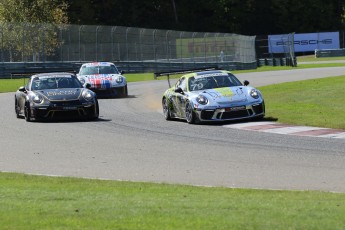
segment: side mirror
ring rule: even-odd
[[[121,75],[125,74],[125,71],[121,70],[120,73]]]
[[[23,92],[27,91],[26,90],[24,86],[20,86],[22,87],[19,87],[18,91]]]
[[[90,83],[86,83],[85,86],[85,88],[90,89],[91,88],[91,84]]]
[[[184,94],[184,93],[182,89],[182,88],[179,87],[174,90],[176,93]]]
[[[245,85],[243,86],[248,86],[249,85],[249,81],[248,80],[244,80],[243,84]]]

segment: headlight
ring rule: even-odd
[[[34,94],[32,98],[33,102],[39,104],[41,104],[42,103],[44,99],[43,98],[40,94]]]
[[[258,99],[259,98],[259,94],[257,90],[253,89],[250,91],[251,98],[252,96],[254,99]]]
[[[118,83],[122,83],[123,81],[123,77],[119,76],[118,78],[117,76],[116,82]]]
[[[90,101],[93,99],[93,94],[88,90],[84,90],[82,94],[82,96],[83,96],[85,100]]]
[[[199,95],[196,99],[198,103],[203,104],[201,105],[206,105],[208,103],[208,99],[204,96],[203,95]]]

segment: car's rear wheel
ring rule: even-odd
[[[163,98],[162,102],[163,112],[164,116],[166,120],[171,120],[170,110],[169,107],[168,102],[166,98]]]
[[[25,103],[24,112],[25,120],[28,122],[32,121],[31,120],[31,111],[29,103]]]
[[[188,102],[187,102],[185,110],[186,120],[189,124],[195,124],[197,119],[196,116],[195,112],[193,110],[192,105]]]

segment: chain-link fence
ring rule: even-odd
[[[49,24],[11,23],[2,23],[0,29],[1,61],[6,62],[83,61],[98,61],[102,60],[117,61],[157,61],[180,62],[217,62],[232,61],[248,63],[255,61],[255,37],[223,33],[204,33],[136,28],[113,26],[60,25]]]
[[[256,68],[255,41],[255,36],[248,36],[226,33],[211,33],[191,32],[151,29],[114,26],[61,25],[51,24],[10,23],[1,23],[0,28],[0,77],[7,77],[14,74],[56,71],[77,70],[81,63],[97,61],[112,61],[122,70],[129,72],[151,72],[210,67],[211,66],[230,70],[239,69],[251,69]]]
[[[277,35],[272,36],[268,35],[262,36],[258,36],[256,39],[256,50],[258,62],[258,66],[267,65],[282,65],[295,66],[297,65],[296,60],[294,46],[294,32],[289,34]],[[279,50],[272,51],[274,45],[276,50],[277,48],[276,44],[279,44]]]

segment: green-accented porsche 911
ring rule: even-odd
[[[265,105],[261,92],[253,87],[248,86],[249,82],[245,80],[243,84],[230,72],[223,70],[209,70],[207,71],[194,72],[182,76],[173,87],[165,91],[162,100],[163,112],[166,120],[170,120],[174,118],[181,119],[185,119],[188,123],[192,123],[216,121],[225,121],[249,118],[256,119],[262,119],[265,115]]]

